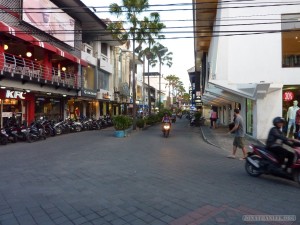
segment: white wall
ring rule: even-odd
[[[259,139],[266,139],[269,131],[273,124],[272,123],[273,118],[277,117],[278,116],[282,116],[282,90],[279,90],[268,94],[264,99],[260,99],[256,101],[256,108],[254,120],[254,124],[256,124],[256,137]]]
[[[279,31],[278,33],[268,34],[244,35],[226,37],[222,36],[213,38],[211,43],[210,50],[209,60],[212,64],[211,68],[213,69],[212,74],[216,74],[216,79],[221,80],[227,80],[231,83],[258,83],[262,81],[274,83],[293,84],[299,84],[300,80],[299,72],[300,68],[281,68],[282,63],[281,34]],[[246,24],[261,23],[269,23],[273,21],[281,21],[281,14],[292,13],[300,13],[300,5],[296,4],[292,6],[266,7],[259,7],[251,8],[251,7],[224,9],[217,14],[217,18],[221,19],[220,25],[236,24],[233,26],[219,26],[215,27],[215,31],[222,31],[221,33],[215,32],[220,35],[233,34],[227,31],[242,31],[277,30],[281,30],[281,23],[263,25],[235,25],[240,23]],[[264,0],[250,1],[257,5],[263,5]],[[235,6],[245,6],[245,1],[239,4],[235,2]],[[289,2],[298,2],[295,0]]]

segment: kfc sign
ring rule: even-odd
[[[17,91],[6,90],[6,98],[19,99],[25,99],[24,95],[23,97],[24,93],[23,92]]]

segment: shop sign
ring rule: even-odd
[[[13,113],[11,112],[2,112],[2,117],[8,117],[8,118],[12,117]]]
[[[294,93],[290,91],[287,91],[283,93],[283,100],[286,101],[290,101],[294,99]]]
[[[20,98],[18,99],[25,99],[24,95],[23,97],[24,93],[23,92],[17,91],[6,90],[6,98],[11,98],[16,99]]]
[[[83,88],[82,93],[84,96],[91,96],[96,97],[97,96],[97,92],[92,91],[84,89]]]
[[[109,92],[105,93],[102,93],[102,98],[105,99],[110,99],[110,97]]]

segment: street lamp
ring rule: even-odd
[[[168,53],[168,48],[166,47],[163,48],[158,51],[159,55],[158,53],[159,61],[159,108],[158,106],[159,110],[160,112],[161,110],[161,67],[162,63],[161,56],[165,54],[167,51]]]

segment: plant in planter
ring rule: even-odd
[[[145,124],[145,120],[142,118],[140,118],[138,119],[136,124],[138,128],[144,128]]]
[[[132,125],[132,118],[128,116],[124,115],[118,115],[113,117],[113,123],[115,130],[115,136],[118,137],[125,137],[126,135],[126,130],[127,132]]]
[[[196,126],[200,126],[201,122],[202,113],[201,112],[197,112],[193,115],[195,116],[195,120]]]

